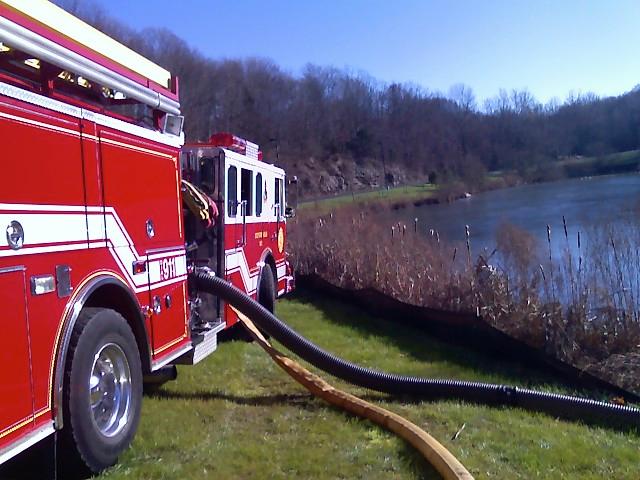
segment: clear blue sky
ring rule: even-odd
[[[93,0],[110,14],[132,27],[164,26],[211,58],[265,57],[273,60],[285,70],[297,75],[307,63],[364,71],[381,81],[417,84],[429,90],[447,93],[451,84],[462,83],[471,86],[480,101],[497,93],[499,88],[527,88],[539,100],[545,102],[554,96],[563,101],[569,91],[592,92],[602,96],[622,94],[640,83],[640,0],[597,1],[593,0],[520,1],[490,0],[465,1],[427,0],[181,0]]]

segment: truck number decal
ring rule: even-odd
[[[175,257],[170,258],[166,258],[160,261],[160,277],[161,281],[168,280],[172,278],[176,277],[176,266]]]

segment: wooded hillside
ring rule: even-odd
[[[59,0],[60,5],[179,76],[186,134],[189,140],[203,140],[215,131],[229,131],[260,144],[268,159],[284,165],[290,174],[298,174],[302,181],[301,192],[311,195],[326,191],[347,190],[382,185],[387,181],[398,183],[434,180],[438,182],[459,179],[471,186],[488,170],[514,170],[527,180],[543,180],[563,175],[556,163],[568,157],[597,156],[640,148],[640,91],[639,87],[619,97],[599,98],[592,94],[571,94],[562,104],[554,100],[543,106],[526,90],[500,90],[496,96],[479,105],[471,89],[463,84],[452,86],[447,95],[431,92],[421,86],[382,83],[368,76],[330,67],[309,65],[299,74],[288,73],[267,58],[210,59],[165,28],[133,31],[90,3],[74,0]]]

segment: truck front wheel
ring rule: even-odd
[[[135,434],[140,418],[142,395],[142,376],[140,358],[135,338],[125,319],[116,311],[103,308],[85,308],[79,317],[73,331],[65,367],[64,390],[64,420],[63,437],[64,445],[68,450],[64,455],[70,460],[65,462],[66,468],[83,469],[96,473],[116,463],[119,454],[129,446]]]

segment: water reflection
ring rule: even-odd
[[[414,218],[418,218],[419,229],[426,234],[430,229],[436,229],[442,238],[452,242],[465,242],[465,225],[469,225],[472,252],[477,254],[486,248],[490,253],[496,246],[496,234],[501,225],[508,222],[531,233],[546,248],[548,224],[551,231],[551,250],[554,257],[559,257],[567,247],[574,255],[578,254],[578,232],[580,232],[583,250],[589,240],[588,235],[589,227],[609,223],[614,225],[638,216],[640,204],[640,174],[575,179],[545,184],[530,185],[484,193],[449,204],[414,207],[399,212],[405,222],[412,224]],[[566,220],[567,238],[564,232],[563,215]]]

